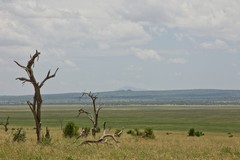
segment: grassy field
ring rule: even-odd
[[[220,159],[225,160],[240,159],[240,134],[234,134],[235,137],[229,138],[227,134],[219,133],[208,133],[204,136],[200,137],[188,137],[185,132],[173,132],[169,135],[162,131],[155,131],[156,138],[154,140],[141,138],[142,137],[135,137],[125,134],[117,140],[121,142],[117,144],[113,143],[111,144],[104,144],[80,145],[80,142],[84,139],[80,139],[75,143],[73,143],[75,139],[63,138],[60,128],[51,128],[52,139],[52,143],[49,145],[37,144],[36,141],[34,130],[26,129],[27,140],[23,143],[12,142],[12,135],[1,130],[0,133],[0,159],[9,160],[49,160],[53,159],[60,160],[79,160],[83,159],[90,160],[96,159],[111,160],[147,160],[145,159],[154,160],[162,160],[160,159],[168,160],[172,159],[181,160],[207,160],[205,159],[218,160]]]
[[[155,130],[172,131],[186,131],[191,128],[195,128],[203,131],[224,132],[240,132],[240,106],[145,106],[136,106],[105,106],[100,112],[100,125],[106,120],[108,127],[119,128],[143,128],[150,127]],[[79,127],[90,127],[91,125],[89,119],[88,120],[84,114],[77,118],[79,106],[42,106],[42,126],[61,127],[61,122],[64,126],[68,121],[74,121]],[[34,123],[31,111],[27,106],[0,106],[0,122],[5,121],[6,117],[10,115],[10,127],[19,126],[17,127],[26,126],[34,126]],[[84,108],[90,112],[92,108],[88,106]]]
[[[27,140],[23,143],[16,143],[12,142],[12,130],[5,132],[3,126],[0,126],[0,159],[36,159],[40,160],[47,159],[73,160],[84,159],[134,159],[138,160],[153,159],[206,159],[240,159],[240,106],[133,106],[105,106],[100,113],[100,125],[105,120],[108,127],[117,128],[126,127],[125,132],[122,137],[117,139],[122,143],[110,145],[106,144],[90,145],[80,145],[82,138],[73,144],[74,139],[65,138],[62,136],[61,123],[62,121],[64,126],[68,121],[74,121],[80,127],[91,126],[88,119],[83,115],[77,118],[77,110],[81,107],[77,106],[43,106],[42,115],[43,116],[42,127],[49,126],[51,131],[52,143],[48,145],[37,144],[35,132],[33,128],[34,124],[31,112],[27,106],[0,106],[0,122],[4,122],[7,116],[10,116],[10,123],[9,128],[14,128],[23,127],[27,134]],[[156,138],[152,140],[139,137],[133,137],[126,134],[126,130],[136,128],[143,129],[147,127],[153,128]],[[187,132],[190,128],[194,128],[205,133],[203,137],[188,137]],[[233,137],[228,136],[230,131]],[[110,132],[115,132],[113,128]],[[90,111],[91,108],[85,107]],[[166,134],[167,132],[172,134]]]

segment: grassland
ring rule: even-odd
[[[61,122],[64,124],[69,121],[74,121],[79,127],[90,126],[89,120],[85,116],[77,117],[77,110],[81,107],[77,106],[43,106],[42,114],[43,118],[42,126],[49,126],[51,131],[52,141],[51,145],[42,145],[36,144],[36,139],[34,129],[33,131],[34,124],[30,110],[27,106],[0,106],[0,122],[4,121],[10,115],[10,128],[14,128],[23,127],[27,134],[27,140],[23,143],[12,143],[12,131],[6,132],[0,125],[0,159],[61,159],[65,160],[78,159],[145,159],[207,159],[240,159],[240,106],[145,106],[133,106],[105,106],[100,113],[100,124],[104,121],[108,121],[107,125],[116,128],[126,127],[125,131],[134,128],[143,128],[150,127],[154,129],[156,139],[150,140],[139,137],[135,137],[125,134],[118,140],[122,143],[110,145],[104,144],[80,146],[80,142],[84,139],[79,140],[73,144],[74,139],[63,138],[61,128]],[[191,127],[204,132],[206,136],[198,137],[188,137],[187,132]],[[90,111],[90,106],[84,107]],[[230,131],[233,137],[228,136]],[[113,129],[110,132],[116,131]],[[166,134],[167,132],[172,134]]]
[[[100,124],[102,124],[105,120],[109,126],[115,128],[143,128],[150,127],[155,130],[172,131],[186,131],[192,127],[203,131],[224,132],[240,132],[240,106],[146,106],[148,105],[138,106],[133,105],[131,106],[105,106],[100,113]],[[91,126],[89,119],[88,120],[84,114],[77,118],[78,113],[78,109],[84,106],[68,106],[64,105],[60,106],[42,106],[42,126],[60,127],[62,122],[65,124],[69,121],[74,121],[78,126],[83,127]],[[10,116],[10,126],[19,126],[17,127],[26,126],[34,126],[32,114],[27,106],[0,106],[0,122],[5,120],[7,116]],[[85,110],[91,111],[92,107],[85,106]]]

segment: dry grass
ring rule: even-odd
[[[80,145],[82,138],[73,144],[74,139],[64,138],[61,131],[57,128],[51,128],[52,142],[50,145],[36,144],[36,137],[33,129],[24,128],[27,138],[26,142],[20,143],[16,143],[12,142],[12,135],[11,131],[6,133],[1,128],[0,133],[0,159],[9,160],[28,160],[26,159],[47,160],[55,159],[62,160],[76,160],[83,159],[87,160],[100,159],[117,159],[121,160],[126,159],[136,160],[155,159],[176,159],[181,160],[192,159],[190,160],[197,159],[201,160],[210,159],[217,160],[222,159],[226,160],[235,159],[240,159],[240,135],[236,134],[230,139],[227,134],[223,133],[205,133],[206,135],[202,137],[188,137],[186,132],[174,132],[168,136],[165,132],[156,132],[155,130],[156,139],[152,140],[135,137],[125,134],[122,137],[118,138],[121,143],[117,144],[113,143],[112,145],[108,144],[104,144]]]

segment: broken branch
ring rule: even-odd
[[[95,140],[86,140],[81,143],[81,145],[86,144],[96,143],[100,143],[104,141],[106,144],[106,140],[104,140],[108,137],[112,138],[115,142],[116,143],[120,143],[115,137],[115,135],[111,134],[106,134],[106,123],[105,121],[103,125],[104,131],[103,129],[103,134],[99,139]]]
[[[50,75],[50,70],[49,70],[47,75],[43,81],[41,83],[39,87],[41,88],[47,80],[52,78],[55,77],[56,74],[59,68],[57,68],[55,72],[53,73],[55,74]]]

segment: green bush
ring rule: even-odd
[[[188,136],[195,136],[199,137],[204,135],[204,133],[200,131],[195,131],[194,127],[193,129],[192,127],[188,132]]]
[[[144,133],[138,130],[139,129],[134,129],[135,135],[138,136],[142,136],[143,134]]]
[[[196,129],[192,128],[188,131],[188,136],[195,136],[195,130]]]
[[[78,129],[79,129],[75,124],[74,122],[68,122],[64,128],[63,131],[65,137],[70,137],[70,138],[74,136],[78,135]]]
[[[151,139],[155,138],[155,136],[152,129],[151,128],[147,128],[142,132],[137,129],[131,130],[126,131],[128,132],[126,133],[129,134],[133,136],[140,136],[146,138],[151,138]]]
[[[195,136],[199,137],[204,135],[204,133],[199,131],[196,131],[195,134]]]
[[[151,128],[147,128],[144,130],[144,134],[143,137],[154,139],[155,137],[155,136],[152,129]]]
[[[16,142],[25,142],[26,138],[26,132],[21,130],[23,129],[22,128],[18,128],[13,134],[13,141]]]

